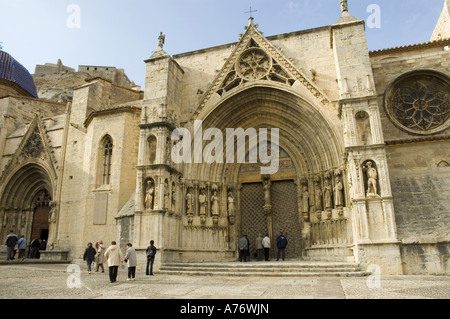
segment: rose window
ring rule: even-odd
[[[411,132],[415,133],[424,134],[433,133],[446,127],[450,114],[450,86],[448,82],[434,75],[423,74],[409,76],[397,82],[389,92],[386,97],[386,109],[392,121],[398,126]]]
[[[268,75],[272,67],[272,60],[262,49],[258,48],[251,48],[243,52],[243,53],[236,63],[236,69],[239,75],[243,78],[249,80],[258,80],[263,78]]]

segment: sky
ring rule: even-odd
[[[166,35],[164,50],[171,55],[237,42],[248,22],[250,6],[255,11],[252,16],[265,36],[269,36],[330,25],[337,21],[341,14],[339,0],[141,0],[0,0],[0,45],[33,74],[36,64],[56,63],[60,58],[64,65],[77,69],[79,65],[113,66],[124,69],[129,78],[138,85],[144,86],[145,76],[145,59],[149,58],[157,47],[160,31]],[[446,0],[349,0],[349,13],[359,19],[366,21],[366,32],[370,51],[425,42],[429,41]]]

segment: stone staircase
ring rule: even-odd
[[[299,276],[303,277],[308,276],[317,276],[321,277],[325,276],[342,277],[360,277],[370,275],[370,273],[363,271],[358,264],[345,262],[327,262],[296,260],[286,260],[288,261],[250,262],[199,263],[168,263],[161,265],[160,270],[154,273],[170,275],[212,276],[239,276],[243,277],[254,276],[290,277]]]

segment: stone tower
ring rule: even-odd
[[[142,106],[139,141],[139,150],[137,168],[137,178],[135,206],[134,241],[138,248],[144,248],[148,246],[150,240],[154,240],[162,248],[166,248],[167,240],[163,236],[158,225],[162,225],[168,222],[177,222],[178,210],[178,201],[180,173],[171,161],[171,150],[172,146],[171,135],[174,129],[179,125],[180,111],[180,95],[177,95],[180,83],[180,77],[183,71],[179,66],[163,49],[164,37],[161,32],[158,47],[150,58],[146,60],[146,84]],[[174,231],[172,240],[177,240],[177,235]]]
[[[352,213],[354,220],[359,227],[354,230],[355,250],[355,257],[366,266],[373,263],[389,268],[389,273],[401,273],[401,263],[395,221],[393,204],[385,146],[382,130],[376,91],[365,33],[365,25],[364,21],[356,19],[348,13],[344,5],[341,18],[331,26],[332,32],[332,46],[335,59],[339,88],[340,115],[343,125],[346,167],[348,175],[349,194],[352,205]]]

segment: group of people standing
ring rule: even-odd
[[[137,255],[135,249],[131,243],[126,244],[127,249],[125,255],[122,252],[120,248],[114,240],[109,247],[105,248],[102,241],[100,241],[93,247],[92,243],[89,243],[84,253],[83,258],[86,262],[89,275],[92,270],[92,263],[97,260],[96,272],[98,272],[100,267],[104,273],[104,263],[107,263],[109,270],[109,278],[111,283],[117,282],[118,268],[123,263],[127,263],[128,271],[128,276],[127,280],[135,280],[137,263]],[[153,275],[153,265],[157,249],[154,245],[154,241],[152,240],[146,250],[147,261],[146,270],[146,275]]]
[[[256,251],[256,257],[258,261],[262,261],[263,253],[264,251],[264,257],[265,261],[269,261],[269,259],[271,244],[268,234],[266,234],[264,238],[259,234],[255,241]],[[243,235],[243,237],[239,239],[238,243],[239,257],[240,262],[246,262],[251,260],[250,253],[250,242],[248,239],[247,235]],[[285,249],[288,243],[287,239],[281,231],[280,234],[277,238],[277,262],[281,257],[284,262],[285,258]]]
[[[19,251],[18,259],[23,261],[26,257],[27,242],[24,235],[17,236],[12,229],[6,237],[5,243],[7,247],[7,261],[14,260],[16,255],[17,251]],[[46,250],[46,240],[40,240],[37,238],[31,241],[29,249],[28,258],[35,258],[40,259],[40,251]]]

